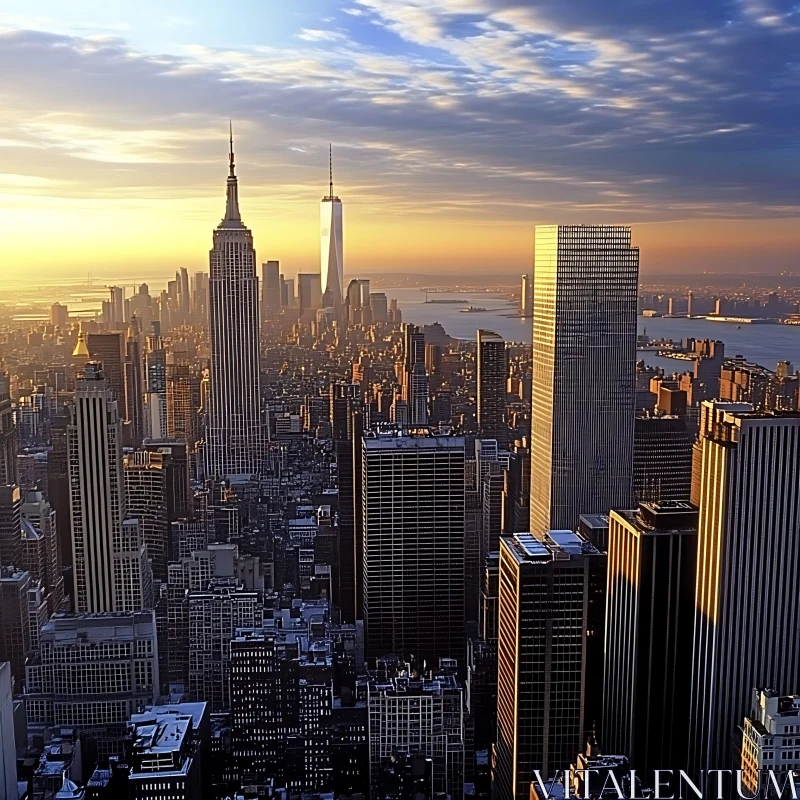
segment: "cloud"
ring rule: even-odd
[[[233,116],[243,191],[260,210],[314,203],[326,183],[327,143],[333,140],[342,194],[368,214],[460,214],[529,220],[533,217],[593,219],[629,217],[659,221],[691,213],[736,218],[796,214],[798,110],[793,99],[800,83],[794,55],[800,45],[788,7],[767,0],[642,2],[619,0],[612,10],[593,0],[536,0],[358,0],[342,6],[330,29],[300,28],[279,45],[217,47],[206,40],[171,52],[150,52],[107,30],[53,33],[58,23],[27,20],[35,30],[12,30],[0,35],[0,69],[8,77],[0,101],[0,144],[15,166],[7,171],[37,179],[60,196],[192,199],[218,197],[224,160],[226,119]]]

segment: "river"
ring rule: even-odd
[[[399,288],[384,290],[388,298],[396,298],[405,321],[423,325],[439,322],[452,337],[475,340],[478,327],[493,330],[508,341],[531,343],[531,320],[512,316],[516,309],[501,295],[479,293],[457,293],[428,294],[429,299],[464,299],[466,304],[425,303],[425,294],[417,289]],[[800,366],[800,326],[721,323],[702,319],[670,318],[640,318],[638,322],[639,333],[646,331],[649,337],[671,339],[677,342],[686,337],[718,339],[724,341],[727,356],[740,355],[750,361],[774,370],[778,361],[789,360],[794,367]],[[669,372],[680,370],[686,365],[676,360],[656,357],[654,353],[646,351],[639,354],[648,363],[664,367]],[[471,304],[476,307],[486,308],[485,312],[464,313],[460,310]]]

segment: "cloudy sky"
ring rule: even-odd
[[[327,143],[333,142],[336,191],[344,200],[346,271],[516,272],[530,268],[534,224],[561,222],[632,223],[645,272],[775,272],[800,266],[800,5],[794,0],[243,0],[236,2],[128,0],[3,0],[0,12],[0,229],[3,277],[134,276],[205,267],[211,234],[223,211],[228,119],[233,118],[243,217],[254,233],[260,259],[279,258],[288,274],[318,266],[318,200],[327,189]]]

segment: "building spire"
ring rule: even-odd
[[[235,167],[233,145],[232,124],[232,120],[229,119],[229,143],[230,147],[229,152],[229,164],[230,168],[229,177],[235,177]]]
[[[333,198],[333,186],[332,163],[332,144],[329,144],[329,197]]]
[[[219,227],[241,227],[241,220],[238,203],[238,181],[235,172],[235,166],[233,146],[232,125],[232,121],[229,120],[229,175],[227,179],[227,194],[226,211],[225,215]]]

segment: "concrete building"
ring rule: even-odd
[[[639,259],[639,249],[631,246],[631,229],[623,226],[585,225],[561,225],[536,227],[533,317],[533,363],[531,429],[531,533],[541,538],[551,529],[577,529],[580,514],[608,513],[611,508],[630,508],[632,500],[632,463],[634,424],[636,342],[636,311]]]
[[[535,769],[548,778],[566,767],[581,745],[594,720],[599,717],[601,686],[595,684],[602,673],[604,605],[603,599],[606,576],[606,557],[587,541],[570,531],[551,531],[541,540],[527,532],[500,538],[497,712],[497,737],[494,756],[493,784],[496,800],[527,800]]]
[[[23,543],[21,537],[21,519],[22,493],[19,486],[12,484],[0,485],[0,566],[23,566]]]
[[[441,657],[464,658],[464,536],[465,532],[464,439],[459,437],[405,436],[364,437],[363,442],[364,619],[367,657],[373,659],[391,654],[418,659],[435,666]]]
[[[281,305],[280,266],[279,261],[275,260],[270,260],[262,264],[262,300],[261,305],[263,321],[274,321],[280,313]]]

